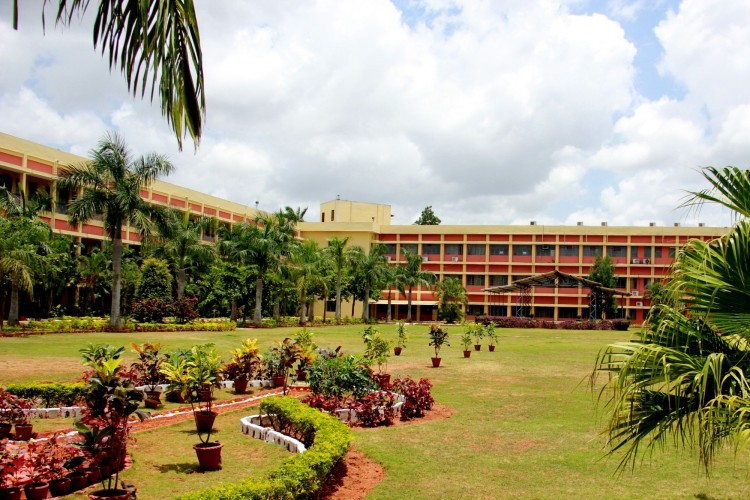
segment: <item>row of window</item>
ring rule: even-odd
[[[585,257],[593,257],[602,256],[606,249],[606,255],[615,258],[628,257],[628,247],[630,256],[635,259],[639,258],[648,259],[652,257],[661,258],[664,254],[664,247],[610,245],[557,245],[539,244],[535,245],[519,244],[489,244],[489,254],[493,256],[511,255],[516,256],[531,256],[535,246],[536,256],[554,257],[557,249],[560,256],[577,257],[581,254]],[[425,255],[441,255],[441,246],[444,255],[464,255],[464,244],[422,244],[419,252],[419,245],[415,243],[401,243],[400,252],[419,253]],[[472,256],[485,256],[488,248],[487,244],[466,244],[466,254]],[[397,244],[385,244],[387,254],[395,255],[397,251]],[[667,247],[667,255],[671,258],[675,258],[676,247]]]
[[[487,286],[492,287],[508,285],[510,282],[514,282],[530,277],[527,275],[489,275],[489,280],[486,275],[472,274],[465,275],[465,283],[462,275],[454,274],[444,274],[441,279],[454,278],[468,286]],[[651,278],[630,278],[630,286],[631,290],[647,289],[651,283]],[[626,277],[617,277],[615,288],[625,289],[628,282]],[[642,279],[642,283],[638,282]],[[549,286],[553,286],[552,282]]]

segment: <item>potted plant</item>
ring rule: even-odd
[[[267,366],[275,386],[282,386],[284,395],[287,389],[287,379],[289,371],[299,359],[301,348],[294,339],[286,338],[282,342],[274,341],[275,344],[269,352]]]
[[[298,359],[298,363],[296,369],[297,379],[298,383],[307,380],[307,370],[314,361],[317,356],[317,346],[313,340],[314,333],[303,327],[297,334],[295,338],[296,344],[299,348]]]
[[[489,340],[489,351],[494,353],[495,347],[495,343],[498,339],[496,331],[494,322],[490,322],[484,326],[484,334]]]
[[[159,370],[165,358],[158,353],[161,348],[161,343],[147,343],[139,344],[132,342],[131,346],[140,359],[131,365],[131,369],[137,374],[139,383],[147,387],[145,402],[146,406],[150,408],[157,408],[161,403],[161,392],[158,386],[164,382],[164,377]]]
[[[54,497],[59,497],[67,495],[71,490],[71,479],[68,475],[71,469],[84,461],[78,449],[67,443],[62,432],[57,432],[46,441],[47,445],[47,452],[51,458],[50,463],[49,493]]]
[[[23,492],[21,485],[23,481],[27,478],[26,469],[26,463],[27,457],[19,445],[6,442],[0,449],[0,464],[2,467],[2,475],[0,475],[0,498],[11,500],[20,500]]]
[[[481,340],[484,335],[483,327],[478,323],[471,323],[471,331],[475,341],[474,346],[475,351],[481,351]]]
[[[119,480],[119,472],[123,469],[130,437],[130,417],[135,415],[142,420],[146,415],[139,408],[143,398],[142,392],[136,389],[132,381],[122,375],[121,358],[112,356],[118,351],[105,350],[103,356],[87,357],[84,353],[84,361],[91,370],[84,396],[86,404],[84,415],[76,425],[83,440],[79,445],[88,456],[92,466],[92,475],[96,476],[99,466],[106,460],[110,463],[109,470],[112,474],[101,478],[101,488],[89,494],[90,499],[102,498],[127,500],[130,492],[118,488]]]
[[[394,348],[394,355],[400,356],[402,350],[405,346],[406,342],[408,339],[405,323],[402,321],[398,321],[396,324],[396,328],[397,338],[396,345]]]
[[[429,345],[433,347],[435,352],[435,357],[431,358],[433,367],[436,368],[440,366],[441,358],[438,356],[443,345],[451,346],[447,339],[448,339],[448,332],[442,329],[437,323],[430,324],[429,334],[430,340]]]
[[[183,394],[189,394],[189,381],[186,367],[187,359],[190,354],[190,350],[184,349],[178,349],[166,355],[164,362],[160,365],[160,371],[167,382],[166,401],[182,404],[186,402]]]
[[[393,342],[385,340],[377,329],[373,327],[368,327],[363,333],[363,339],[365,346],[364,358],[368,361],[369,364],[376,363],[378,367],[378,372],[372,376],[378,383],[382,389],[387,389],[390,382],[390,376],[387,372],[387,360],[390,355],[390,350]]]
[[[212,344],[205,344],[192,347],[187,356],[175,358],[177,365],[173,364],[171,359],[162,364],[162,372],[171,383],[178,384],[182,387],[182,394],[185,399],[190,401],[200,442],[193,446],[201,469],[206,470],[216,470],[220,469],[222,444],[217,441],[212,442],[210,438],[213,431],[213,425],[217,414],[213,409],[213,389],[218,383],[222,367],[221,359]]]
[[[12,404],[16,396],[8,392],[2,387],[0,387],[0,440],[9,436],[13,427],[12,408]]]
[[[226,376],[233,380],[235,393],[242,394],[246,392],[249,381],[258,371],[261,357],[257,343],[257,339],[244,339],[240,348],[232,350],[232,362],[226,365],[224,372]]]
[[[463,346],[463,354],[464,358],[469,358],[471,354],[470,348],[472,341],[472,331],[471,324],[464,324],[464,328],[463,333],[461,337],[461,342]]]
[[[22,397],[14,397],[9,400],[11,420],[14,425],[15,435],[15,439],[21,441],[27,441],[32,437],[33,429],[33,424],[30,423],[30,418],[29,413],[33,406],[32,402]]]

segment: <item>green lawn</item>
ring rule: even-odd
[[[595,414],[595,397],[588,390],[587,379],[598,351],[608,342],[627,338],[627,333],[536,330],[500,330],[497,352],[473,352],[471,359],[462,359],[458,328],[451,328],[451,347],[444,347],[442,368],[430,369],[431,348],[427,346],[427,326],[413,326],[403,356],[390,358],[389,371],[395,375],[431,378],[435,400],[455,410],[452,418],[395,428],[355,429],[355,446],[383,465],[388,476],[372,493],[371,498],[640,498],[670,498],[737,499],[750,497],[746,452],[735,460],[731,450],[719,455],[711,479],[705,479],[694,455],[667,447],[623,475],[616,475],[617,457],[604,458],[601,418]],[[266,329],[216,333],[90,334],[0,339],[0,379],[2,383],[37,380],[73,380],[80,372],[77,350],[88,342],[103,342],[126,346],[130,342],[161,341],[167,349],[212,341],[225,356],[246,337],[258,338],[263,346],[293,334],[296,329]],[[170,485],[200,476],[200,484],[208,484],[220,475],[192,473],[194,435],[164,448],[161,466],[142,455],[152,441],[157,448],[164,442],[161,430],[139,434],[134,467],[128,474],[139,487],[139,498],[163,498],[173,491]],[[360,326],[315,328],[317,344],[332,347],[342,345],[346,352],[361,352]],[[277,464],[278,456],[255,441],[244,448],[247,459]],[[239,431],[238,414],[222,420],[222,442]],[[234,469],[237,475],[260,473],[254,464]],[[244,457],[225,459],[226,467],[235,467]],[[394,326],[380,326],[387,335],[394,338]],[[175,427],[178,436],[190,433],[188,424],[184,430]]]

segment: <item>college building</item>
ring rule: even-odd
[[[332,236],[349,237],[349,243],[366,249],[377,243],[385,245],[387,259],[393,266],[403,262],[405,251],[422,255],[424,270],[433,272],[439,278],[456,277],[466,286],[469,301],[465,311],[469,319],[479,315],[510,316],[519,314],[519,304],[524,304],[523,314],[555,320],[585,318],[589,316],[589,290],[584,287],[537,286],[526,292],[494,293],[493,288],[510,284],[524,278],[555,271],[585,278],[597,256],[608,255],[616,265],[619,315],[641,323],[650,305],[645,295],[650,284],[665,277],[679,249],[691,238],[711,240],[724,234],[728,228],[708,227],[700,224],[696,227],[647,225],[643,227],[598,225],[555,226],[539,225],[532,221],[529,225],[446,225],[428,226],[391,224],[390,205],[336,199],[321,203],[318,221],[298,224],[300,238],[316,240],[323,247]],[[75,194],[56,190],[57,172],[65,165],[86,162],[85,158],[8,135],[0,132],[0,184],[15,192],[22,187],[28,196],[40,189],[54,195],[56,202],[54,213],[43,213],[42,218],[57,232],[73,236],[88,244],[104,239],[103,224],[96,220],[70,227],[65,216],[67,204]],[[220,225],[253,220],[258,210],[161,181],[156,181],[141,192],[142,197],[150,202],[189,211],[191,215],[216,217]],[[393,319],[406,318],[407,297],[396,290],[382,290],[382,299],[370,303],[371,317],[386,318],[387,300],[390,294]],[[413,320],[430,321],[437,318],[436,298],[432,290],[424,288],[413,292]],[[130,244],[139,244],[138,233],[128,228],[123,231],[123,239]],[[353,311],[344,304],[342,314],[347,317]],[[360,316],[362,304],[355,304],[354,315]],[[205,241],[215,241],[215,234],[204,234]],[[316,307],[316,314],[321,313],[322,304]]]

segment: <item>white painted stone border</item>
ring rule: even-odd
[[[255,414],[240,419],[241,429],[243,433],[266,442],[283,446],[290,452],[295,453],[304,453],[306,449],[305,445],[299,440],[276,431],[271,427],[268,415]]]

